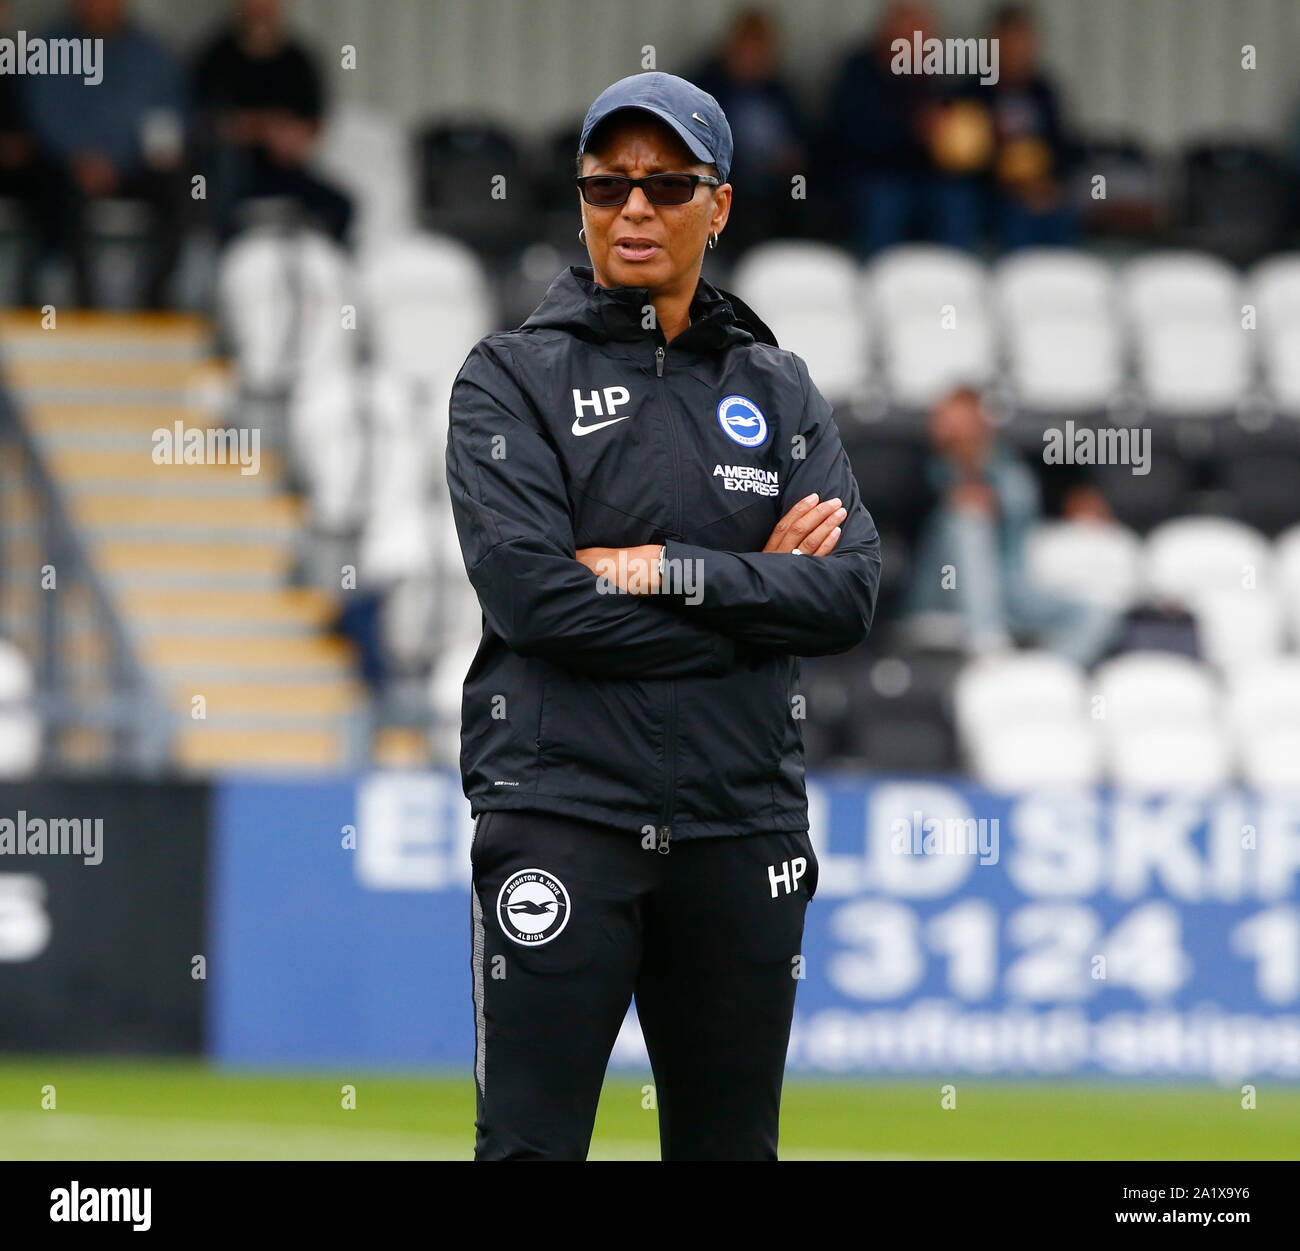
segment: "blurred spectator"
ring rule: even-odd
[[[309,166],[318,138],[324,109],[321,79],[308,52],[291,38],[285,26],[280,0],[236,0],[231,24],[217,34],[196,60],[194,78],[205,149],[214,166],[212,205],[219,231],[226,237],[240,229],[239,206],[248,200],[269,197],[291,199],[315,224],[343,243],[354,211],[346,194],[311,172]]]
[[[923,526],[905,607],[909,613],[957,612],[961,619],[965,644],[971,652],[1003,649],[1019,635],[1087,666],[1101,657],[1119,624],[1113,611],[1080,603],[1030,583],[1024,564],[1025,539],[1041,515],[1037,483],[1028,467],[998,440],[977,391],[962,387],[950,392],[932,409],[929,431],[932,454],[929,472],[940,501]],[[1079,498],[1077,515],[1106,506],[1091,496]]]
[[[744,209],[727,226],[733,255],[761,240],[807,234],[807,224],[801,211],[808,202],[792,198],[792,175],[809,173],[808,131],[791,92],[779,73],[780,31],[773,17],[759,9],[747,9],[738,14],[727,31],[720,51],[691,75],[693,81],[716,98],[731,124],[735,150],[730,180]]]
[[[30,230],[38,241],[38,254],[53,252],[58,240],[49,230],[45,214],[41,212],[50,173],[37,145],[18,86],[18,79],[10,74],[0,74],[0,196],[14,205],[21,216],[23,226]],[[33,257],[28,257],[23,269],[20,299],[25,304],[36,303]],[[0,30],[10,34],[7,4],[0,2]]]
[[[979,178],[991,151],[991,131],[987,111],[974,99],[951,100],[957,85],[937,75],[895,73],[891,67],[893,42],[935,37],[936,25],[929,8],[917,3],[897,3],[885,11],[869,44],[848,56],[831,93],[826,140],[844,179],[854,215],[855,247],[865,256],[914,236],[968,249],[978,243],[983,227],[983,192]]]
[[[1063,125],[1056,90],[1038,67],[1038,36],[1032,17],[1022,5],[1012,4],[999,9],[991,32],[999,47],[999,76],[996,84],[976,88],[991,105],[996,145],[992,171],[993,220],[1000,246],[1008,250],[1024,246],[1075,243],[1079,231],[1075,212],[1068,203],[1063,185],[1071,153]]]
[[[94,301],[89,270],[88,209],[92,202],[113,199],[144,200],[153,213],[144,297],[151,306],[166,304],[166,285],[179,255],[189,198],[183,165],[186,98],[181,64],[164,45],[128,18],[126,0],[71,0],[70,21],[45,32],[49,39],[102,39],[102,81],[90,86],[77,75],[49,74],[23,77],[21,101],[49,165],[49,177],[41,180],[41,208],[45,246],[68,255],[73,265],[76,298],[84,304]]]

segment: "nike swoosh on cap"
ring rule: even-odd
[[[691,113],[693,119],[697,120],[702,124],[709,128],[709,123],[696,112]]]
[[[630,418],[631,414],[587,426],[580,425],[580,419],[576,418],[571,428],[574,436],[582,436],[599,430]]]

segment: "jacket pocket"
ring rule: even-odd
[[[786,657],[773,657],[753,668],[739,667],[721,678],[683,680],[679,685],[678,786],[677,816],[702,820],[730,820],[750,816],[771,805],[792,712],[789,700],[789,665]]]
[[[555,667],[547,675],[542,686],[536,743],[540,792],[635,813],[659,809],[663,774],[662,694],[656,692],[663,684],[628,680],[596,680]]]

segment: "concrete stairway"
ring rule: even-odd
[[[243,474],[238,464],[159,464],[154,457],[156,431],[224,425],[218,406],[227,384],[223,367],[210,358],[210,331],[204,319],[186,315],[58,312],[56,329],[43,329],[37,310],[0,312],[0,343],[6,380],[138,650],[138,656],[175,711],[174,757],[181,768],[204,771],[231,768],[316,769],[346,765],[365,706],[351,645],[328,632],[335,608],[327,595],[288,585],[302,522],[299,503],[283,489],[281,465],[262,434],[259,473]]]

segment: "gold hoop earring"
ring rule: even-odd
[[[585,226],[579,230],[578,237],[579,241],[585,244],[586,242]]]
[[[711,250],[717,247],[718,233],[715,231],[710,234],[707,245]]]

